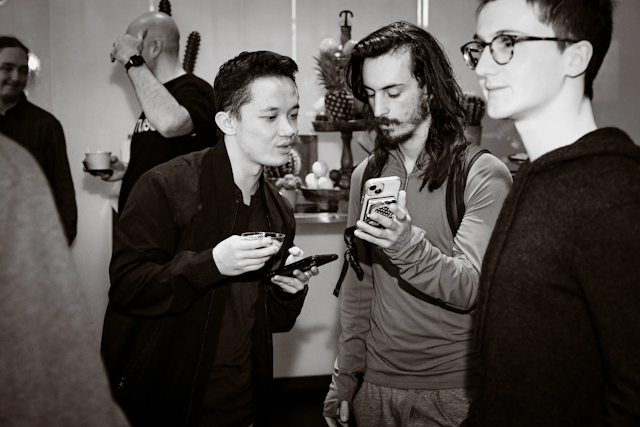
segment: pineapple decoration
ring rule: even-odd
[[[344,68],[349,59],[351,51],[357,42],[351,39],[351,26],[347,24],[349,16],[353,17],[353,12],[344,9],[339,15],[344,17],[344,23],[341,27],[340,46],[331,38],[324,39],[320,45],[320,55],[315,57],[319,79],[326,90],[324,104],[330,120],[337,121],[346,121],[355,119],[354,98],[346,82],[344,74]]]

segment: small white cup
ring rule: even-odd
[[[102,170],[107,170],[111,169],[111,152],[107,151],[99,151],[93,152],[85,153],[85,160],[84,162],[87,169],[91,171]]]

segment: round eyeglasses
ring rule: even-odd
[[[488,43],[476,40],[467,43],[460,48],[466,64],[471,70],[475,70],[484,49],[488,46],[490,47],[490,52],[495,62],[500,65],[505,65],[512,59],[515,45],[520,42],[531,41],[550,41],[576,43],[579,41],[570,39],[550,37],[542,37],[522,36],[501,34],[496,36]]]

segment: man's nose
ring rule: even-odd
[[[297,123],[297,119],[288,117],[280,121],[279,136],[285,136],[289,137],[293,136],[297,133],[298,127]]]
[[[475,68],[476,75],[482,76],[493,73],[496,66],[498,66],[490,52],[490,48],[487,46],[481,53]]]
[[[20,73],[17,67],[15,67],[8,73],[9,75],[9,79],[13,82],[17,82],[20,78]]]
[[[373,102],[373,112],[375,117],[380,117],[389,113],[387,103],[383,96],[375,96]]]

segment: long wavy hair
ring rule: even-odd
[[[424,172],[421,190],[427,184],[429,192],[437,189],[443,184],[456,160],[461,162],[464,150],[468,144],[464,135],[464,125],[466,114],[463,94],[455,78],[448,58],[439,42],[426,31],[408,22],[400,21],[384,27],[372,33],[357,43],[345,68],[346,81],[357,99],[369,105],[363,79],[363,68],[365,59],[378,57],[404,49],[410,53],[412,74],[421,89],[426,86],[429,97],[427,101],[431,122],[429,133],[424,146],[424,153],[428,158],[428,164]],[[379,177],[387,161],[389,153],[378,137],[365,174],[369,177]]]

